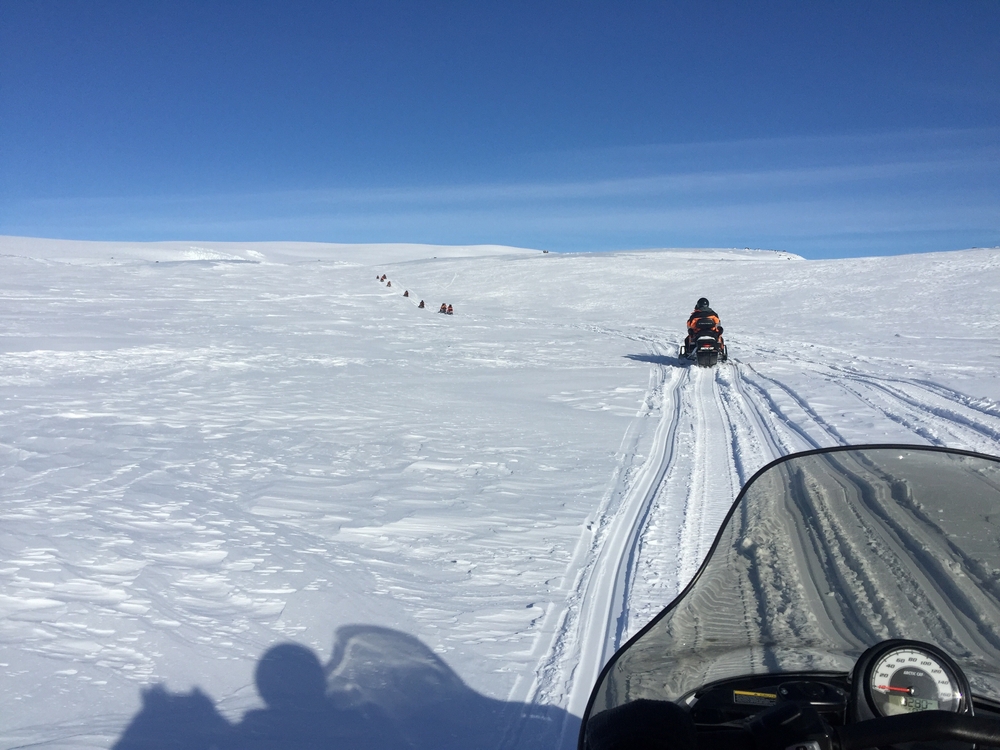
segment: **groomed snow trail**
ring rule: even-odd
[[[877,442],[929,443],[996,453],[1000,442],[1000,408],[990,400],[976,399],[928,379],[900,377],[880,362],[862,369],[815,359],[783,360],[770,351],[747,351],[752,364],[735,359],[708,370],[663,354],[676,351],[676,344],[633,333],[628,337],[648,343],[652,365],[646,404],[624,441],[621,467],[587,544],[580,570],[530,694],[533,701],[560,701],[572,714],[581,715],[601,668],[616,650],[683,589],[697,571],[737,493],[751,476],[771,460],[794,452],[828,446]],[[640,443],[636,436],[656,416],[648,457],[628,452]],[[864,436],[854,434],[858,423],[864,427]]]
[[[678,392],[678,412],[670,458],[650,500],[649,521],[638,537],[639,547],[630,576],[632,583],[623,616],[627,624],[618,645],[635,632],[678,593],[696,572],[743,481],[775,455],[767,446],[774,446],[777,440],[741,387],[739,364],[734,361],[709,369],[690,366],[684,369],[683,385]],[[665,560],[678,561],[664,566]]]
[[[642,410],[623,442],[622,460],[612,490],[602,506],[587,545],[581,545],[579,571],[529,695],[534,702],[564,701],[572,714],[581,714],[598,675],[605,662],[645,620],[655,600],[654,613],[679,590],[695,572],[742,482],[774,455],[760,446],[776,446],[776,438],[753,402],[746,397],[736,363],[705,369],[663,354],[676,351],[676,343],[635,336],[645,341],[651,352],[650,388]],[[655,424],[646,457],[634,452],[653,417]],[[664,566],[663,560],[681,562]]]
[[[651,371],[651,384],[643,409],[623,443],[622,459],[613,488],[598,516],[591,524],[593,534],[587,549],[578,549],[578,555],[583,558],[547,653],[541,664],[530,696],[533,701],[548,702],[570,696],[569,710],[577,715],[581,712],[587,697],[586,686],[593,685],[602,665],[620,644],[624,626],[624,615],[640,533],[645,525],[653,497],[671,461],[680,402],[678,392],[685,378],[682,370],[657,364]],[[651,420],[656,422],[648,455],[644,461],[635,451]]]

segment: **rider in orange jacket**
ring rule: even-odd
[[[688,334],[684,343],[684,352],[685,356],[691,353],[695,339],[699,333],[709,332],[716,334],[721,350],[725,353],[725,346],[722,335],[723,330],[718,316],[710,306],[707,298],[702,297],[697,302],[694,310],[689,317],[687,324]],[[700,325],[701,320],[706,322]],[[712,323],[708,327],[706,323]]]

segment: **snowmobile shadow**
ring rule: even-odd
[[[688,366],[692,363],[687,359],[683,359],[677,356],[673,356],[646,354],[629,354],[624,357],[635,361],[676,367],[683,366]]]
[[[143,705],[112,750],[280,750],[467,750],[505,748],[532,750],[569,750],[575,746],[580,719],[558,708],[500,701],[483,696],[465,684],[445,662],[417,638],[392,629],[369,626],[349,626],[338,629],[330,662],[324,666],[310,649],[286,642],[268,650],[258,664],[254,681],[267,708],[247,712],[238,724],[230,724],[216,709],[209,697],[197,689],[187,694],[170,694],[161,685],[143,692]]]

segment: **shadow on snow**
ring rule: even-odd
[[[629,359],[635,361],[660,365],[679,367],[689,366],[692,362],[687,359],[683,359],[677,356],[673,356],[646,354],[629,354],[624,356]]]
[[[369,626],[348,626],[337,630],[332,657],[325,667],[310,649],[288,642],[268,649],[256,667],[255,684],[267,708],[248,711],[238,724],[231,724],[216,709],[212,700],[198,689],[186,694],[172,694],[160,685],[143,691],[143,705],[112,750],[334,750],[340,748],[355,750],[467,750],[503,748],[530,750],[567,750],[574,747],[580,719],[554,707],[502,702],[482,695],[467,686],[449,666],[417,638],[395,630]]]

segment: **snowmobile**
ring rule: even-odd
[[[921,446],[871,445],[816,450],[783,457],[756,473],[739,494],[699,571],[681,594],[615,654],[599,676],[583,718],[578,746],[582,750],[643,750],[647,748],[779,750],[836,750],[1000,747],[1000,458],[957,450]]]
[[[720,326],[716,328],[711,320],[702,319],[695,322],[696,328],[691,344],[682,344],[680,354],[682,358],[697,361],[699,366],[708,367],[715,366],[720,360],[724,362],[729,358],[724,343],[720,340],[724,329]]]

